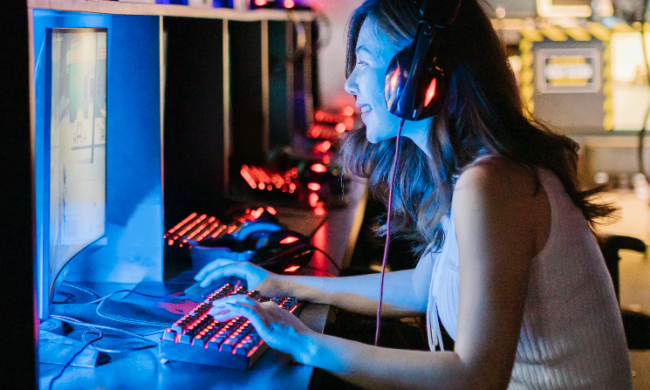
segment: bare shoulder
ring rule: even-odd
[[[457,181],[454,191],[454,195],[459,192],[472,192],[486,196],[497,196],[501,199],[507,199],[511,201],[518,198],[522,199],[533,198],[537,195],[538,190],[536,174],[533,170],[520,164],[515,163],[504,158],[491,158],[491,159],[478,163],[463,171]]]
[[[532,254],[539,253],[546,243],[550,229],[551,218],[548,198],[535,173],[532,169],[502,158],[493,158],[475,165],[465,170],[460,176],[454,189],[453,197],[454,211],[454,219],[458,225],[467,225],[469,229],[474,229],[478,220],[484,220],[483,229],[502,231],[502,236],[513,234],[521,239],[527,236],[527,247]]]

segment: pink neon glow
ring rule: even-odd
[[[211,238],[215,238],[227,228],[227,226],[225,225],[221,225],[217,231],[211,235]]]
[[[251,187],[252,188],[256,188],[257,185],[255,181],[249,172],[249,170],[248,166],[244,165],[243,165],[241,170],[240,173],[242,176]]]
[[[254,353],[264,342],[262,339],[255,347],[254,347],[248,352],[247,357],[251,357]]]
[[[197,213],[192,213],[182,221],[175,226],[171,229],[170,228],[169,233],[173,233],[174,232],[191,220],[197,216]]]
[[[390,80],[390,88],[391,96],[394,92],[395,94],[395,88],[396,88],[400,70],[399,66],[394,72]]]
[[[294,237],[290,236],[285,238],[280,241],[280,244],[290,244],[295,242],[299,240],[297,237]]]
[[[311,166],[311,170],[318,173],[323,173],[327,171],[327,166],[326,168],[323,164],[317,163],[318,164],[314,164]]]
[[[207,216],[208,215],[204,214],[187,226],[181,231],[178,233],[180,237],[181,236],[185,235],[188,231],[192,229],[198,224],[204,220]]]
[[[294,272],[300,268],[300,266],[298,265],[293,265],[295,266],[291,266],[285,269],[284,272]]]
[[[309,203],[311,207],[316,207],[318,202],[319,198],[318,194],[314,193],[311,193],[309,196]]]
[[[434,78],[430,84],[426,92],[425,101],[424,107],[428,106],[435,95],[436,93],[436,79]]]

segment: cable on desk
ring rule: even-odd
[[[108,326],[89,323],[70,317],[57,315],[51,315],[51,317],[80,326],[90,328],[82,334],[82,341],[86,342],[86,335],[91,332],[94,332],[100,334],[104,337],[101,329],[112,331],[124,334],[126,336],[117,336],[115,337],[134,338],[140,339],[148,344],[144,346],[124,349],[109,349],[96,346],[92,346],[98,351],[108,353],[124,353],[133,352],[158,346],[159,344],[142,336],[163,332],[163,329],[145,334],[141,335],[130,332],[117,328]]]
[[[101,298],[101,295],[99,294],[95,291],[89,288],[80,285],[74,284],[63,280],[62,284],[69,287],[74,288],[81,291],[93,296],[97,298]]]
[[[178,296],[159,296],[141,293],[134,290],[126,289],[118,290],[108,295],[84,304],[88,304],[102,303],[113,295],[126,292],[131,293],[150,298],[159,299],[181,299],[184,297]],[[136,321],[120,319],[120,317],[106,316],[100,312],[101,304],[97,306],[96,313],[101,317],[110,319],[114,321],[144,326],[160,326],[160,324],[151,322],[143,321]]]
[[[161,328],[156,330],[144,333],[136,333],[136,335],[141,336],[148,336],[163,332],[166,330]],[[103,336],[108,339],[109,338],[131,338],[131,336],[127,335],[111,334],[107,334]],[[143,325],[141,326],[145,326],[147,325]]]
[[[133,290],[123,289],[125,290],[119,290],[112,293],[108,295],[92,301],[90,302],[85,303],[88,304],[92,304],[101,302],[107,299],[116,294],[124,292],[134,293],[135,294],[151,298],[162,299],[175,298],[179,298],[175,296],[158,296],[141,293]]]
[[[76,298],[76,295],[72,294],[72,293],[57,291],[56,294],[65,296],[67,298],[63,301],[58,301],[52,302],[55,304],[67,304],[71,299]]]
[[[53,383],[59,378],[61,377],[64,372],[72,363],[76,358],[79,355],[88,347],[95,342],[103,338],[103,334],[100,330],[99,333],[98,337],[86,343],[79,351],[75,353],[63,367],[59,373],[51,380],[49,386],[49,390],[52,390]]]
[[[93,348],[100,352],[116,354],[123,353],[127,353],[134,352],[155,347],[159,344],[140,336],[136,334],[132,334],[131,336],[116,336],[114,337],[127,338],[132,338],[136,337],[142,340],[145,340],[149,342],[149,344],[143,346],[130,348],[118,349],[114,349],[106,348],[95,345],[94,344]],[[87,329],[82,335],[82,341],[86,343],[86,336],[89,334],[96,333],[96,331],[92,329]],[[159,330],[148,334],[162,333],[165,330]],[[116,330],[119,328],[113,328]],[[95,325],[93,328],[97,326]]]
[[[326,256],[326,257],[336,270],[340,272],[341,271],[341,267],[336,264],[336,263],[330,255],[323,250],[313,245],[311,245],[312,248],[317,251],[322,253],[322,254]]]

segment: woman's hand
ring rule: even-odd
[[[305,363],[309,353],[311,336],[316,334],[295,316],[289,312],[279,307],[272,301],[260,303],[245,295],[232,295],[213,302],[209,313],[216,320],[221,322],[239,316],[243,316],[250,320],[260,336],[270,347],[292,355],[298,362]]]
[[[236,276],[242,279],[245,279],[249,290],[257,289],[267,296],[283,296],[284,291],[280,287],[281,283],[278,283],[278,275],[265,270],[262,268],[248,262],[235,261],[223,259],[218,259],[213,261],[201,269],[195,277],[195,280],[200,281],[200,287],[206,287],[213,281],[223,277]]]

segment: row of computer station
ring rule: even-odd
[[[298,11],[268,10],[256,11],[208,10],[203,17],[184,17],[186,8],[171,16],[127,14],[142,9],[163,13],[175,6],[112,3],[115,13],[88,13],[71,10],[33,8],[33,17],[37,253],[40,383],[41,388],[135,388],[160,377],[165,388],[185,382],[194,371],[193,383],[200,385],[216,380],[265,387],[264,383],[278,381],[306,387],[310,375],[275,351],[246,375],[268,348],[249,321],[239,317],[219,323],[206,313],[213,300],[233,294],[245,294],[261,301],[271,300],[297,315],[304,307],[292,297],[262,297],[237,278],[218,280],[203,289],[192,278],[205,265],[218,258],[252,262],[276,273],[337,276],[360,200],[347,179],[343,178],[334,153],[343,134],[355,127],[355,110],[351,107],[331,112],[314,109],[313,86],[319,33],[313,12],[294,4]],[[327,315],[322,308],[311,314],[321,323]]]
[[[262,297],[237,278],[221,279],[204,289],[194,284],[193,275],[215,258],[249,261],[277,273],[334,276],[348,263],[363,213],[363,186],[343,177],[335,155],[342,135],[360,125],[353,106],[327,111],[320,109],[318,55],[326,30],[307,2],[252,2],[251,8],[282,8],[234,12],[222,1],[200,9],[183,6],[97,2],[85,9],[74,2],[35,2],[30,6],[32,26],[35,209],[40,378],[41,388],[148,388],[155,382],[161,388],[227,385],[236,388],[307,388],[312,380],[313,368],[292,364],[285,355],[268,349],[248,320],[239,317],[219,324],[207,312],[212,301],[233,294],[245,294],[259,300],[272,300],[321,332],[329,309],[283,297]],[[643,126],[643,116],[624,103],[631,95],[648,100],[635,78],[625,79],[630,62],[612,59],[611,50],[625,51],[635,28],[603,23],[598,15],[584,14],[595,1],[548,1],[542,1],[545,12],[578,12],[578,25],[554,24],[547,19],[526,19],[530,2],[494,6],[495,27],[500,28],[525,98],[537,117],[572,135],[596,135],[612,130],[633,131]]]

